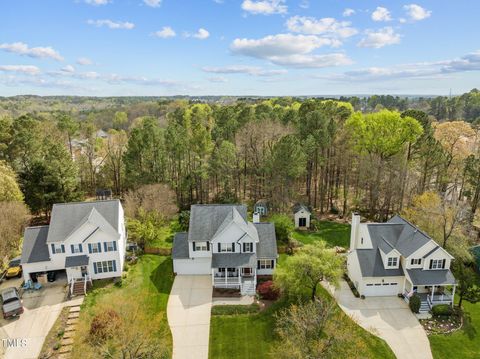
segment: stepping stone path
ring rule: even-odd
[[[76,330],[76,326],[79,320],[80,310],[80,306],[72,306],[70,308],[67,320],[67,325],[65,329],[63,337],[61,341],[61,346],[59,350],[60,356],[57,358],[62,359],[68,359],[72,350],[74,340],[73,339]]]

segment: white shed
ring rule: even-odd
[[[304,229],[310,228],[310,225],[311,213],[307,206],[306,206],[302,204],[296,204],[293,208],[294,220],[295,224],[295,228],[306,228]]]

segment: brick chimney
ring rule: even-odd
[[[355,250],[359,234],[360,220],[360,216],[358,212],[352,212],[351,230],[350,247],[350,251]]]

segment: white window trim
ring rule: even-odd
[[[73,252],[71,252],[75,254],[77,253],[81,253],[80,248],[80,244],[73,244]]]
[[[252,242],[249,242],[245,243],[245,253],[253,253],[253,244]]]
[[[258,260],[260,264],[260,269],[272,269],[272,265],[271,261],[273,260],[265,259],[260,259]]]
[[[106,246],[106,252],[115,251],[113,243],[113,241],[109,242],[105,242],[107,243]]]
[[[229,252],[227,253],[233,252],[233,249],[234,243],[220,243],[220,252],[222,253]]]
[[[63,253],[62,249],[61,244],[54,244],[54,248],[55,248],[54,254],[59,254]]]
[[[432,259],[432,265],[431,269],[433,270],[440,269],[444,269],[442,268],[443,260],[444,259]]]
[[[195,242],[195,251],[207,251],[207,242]]]
[[[95,253],[101,253],[101,242],[96,242],[98,243],[92,243],[91,246],[92,250],[92,254]]]
[[[108,260],[110,261],[104,261],[96,262],[97,273],[99,274],[102,273],[107,273],[114,272],[113,267],[113,260]]]
[[[388,257],[387,260],[387,267],[397,267],[398,265],[398,257]]]

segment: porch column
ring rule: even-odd
[[[228,268],[225,268],[225,285],[227,288],[228,273]]]
[[[452,293],[451,304],[453,308],[454,305],[454,297],[455,293],[456,285],[453,285]]]
[[[212,268],[212,286],[214,286],[214,268]]]
[[[240,286],[241,284],[241,268],[239,268],[237,269],[238,273],[238,282]]]
[[[434,293],[435,289],[435,285],[432,286],[431,301],[433,305]]]

